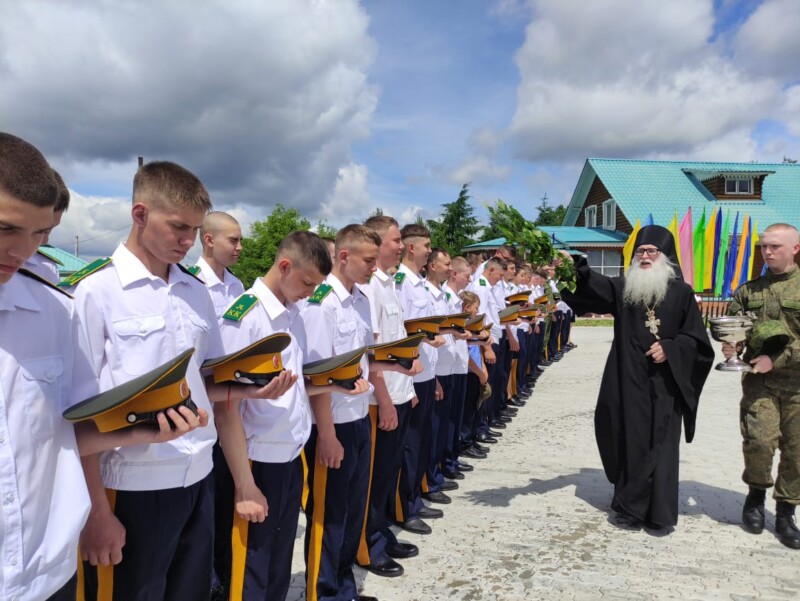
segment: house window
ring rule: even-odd
[[[597,223],[597,215],[596,217],[597,210],[596,206],[585,207],[584,215],[585,217],[585,223],[586,227],[596,227]]]
[[[616,204],[614,200],[608,200],[603,203],[603,228],[612,230],[616,229]]]
[[[587,250],[587,260],[591,269],[608,277],[617,277],[623,275],[622,254],[619,250]]]
[[[725,194],[736,195],[736,194],[747,195],[753,195],[753,179],[726,178],[725,183]]]

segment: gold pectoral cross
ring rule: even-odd
[[[654,309],[647,308],[646,314],[648,319],[645,324],[658,341],[660,338],[658,334],[658,327],[660,324],[660,320],[656,318]]]

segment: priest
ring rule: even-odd
[[[577,287],[575,292],[562,291],[562,297],[579,315],[589,312],[614,315],[614,337],[604,371],[595,413],[595,434],[606,476],[614,486],[612,523],[628,528],[645,527],[670,530],[677,524],[679,449],[682,424],[687,444],[693,440],[699,397],[713,361],[714,353],[691,287],[683,281],[672,234],[662,226],[650,225],[639,230],[634,245],[634,256],[625,277],[609,278],[591,270],[583,257],[576,261]]]

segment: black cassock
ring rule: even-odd
[[[577,259],[578,283],[576,293],[562,292],[562,297],[578,315],[589,312],[614,315],[614,339],[606,362],[595,413],[595,434],[606,476],[615,488],[611,509],[660,527],[672,526],[677,523],[679,446],[682,419],[687,443],[693,440],[699,396],[714,359],[714,353],[691,287],[676,277],[670,281],[665,299],[655,309],[655,316],[659,321],[658,333],[667,360],[659,365],[644,354],[657,339],[646,324],[648,320],[645,307],[623,304],[624,278],[609,278],[589,269],[585,259]]]

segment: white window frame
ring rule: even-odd
[[[597,227],[597,207],[593,205],[585,208],[584,214],[586,227]]]
[[[754,195],[754,181],[752,177],[740,176],[727,176],[725,179],[725,195]],[[734,182],[735,191],[728,191],[728,182]],[[747,183],[748,189],[746,190],[742,190],[740,185],[744,183]]]
[[[603,220],[602,227],[605,229],[616,230],[616,202],[612,199],[603,202]]]
[[[589,266],[592,270],[609,277],[618,277],[624,274],[622,255],[621,251],[617,249],[592,249],[586,252]]]

